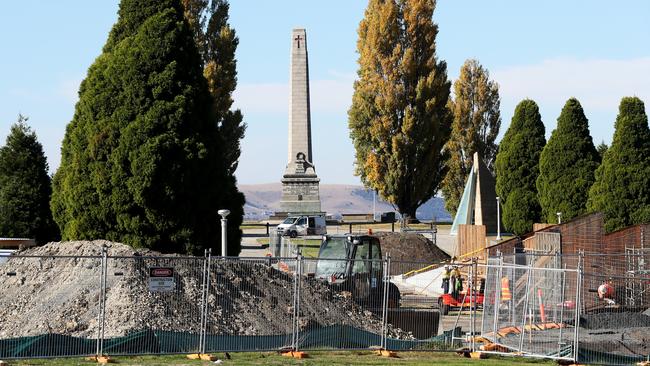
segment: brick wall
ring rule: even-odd
[[[603,233],[603,214],[599,213],[595,213],[577,218],[565,223],[544,229],[542,231],[560,232],[562,243],[562,254],[576,254],[581,250],[587,253],[602,253]]]
[[[636,281],[636,287],[643,286],[650,286],[647,279],[648,275],[642,276],[637,275],[633,280],[627,272],[631,261],[626,255],[625,248],[650,248],[650,224],[633,226],[605,235],[603,227],[604,215],[599,213],[582,216],[562,224],[541,229],[537,232],[556,232],[561,234],[561,243],[562,263],[567,268],[576,268],[580,251],[585,253],[583,265],[584,280],[582,286],[583,304],[587,309],[601,305],[595,292],[600,284],[609,281],[616,288],[617,302],[631,305],[630,299],[625,298],[631,283]],[[489,256],[497,255],[497,250],[505,254],[513,254],[515,249],[519,252],[523,251],[525,237],[519,238],[514,238],[488,248]],[[636,292],[634,305],[650,306],[650,290],[642,293]],[[566,289],[568,294],[575,293],[575,281],[568,281]],[[650,263],[650,251],[645,256],[645,263]]]
[[[641,225],[637,225],[619,230],[615,232],[605,235],[603,239],[603,251],[606,253],[625,253],[625,248],[640,248],[642,227]]]

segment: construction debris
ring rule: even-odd
[[[92,258],[15,257],[0,265],[1,269],[16,274],[11,276],[4,276],[0,284],[0,338],[6,338],[53,333],[88,338],[97,337],[100,289],[101,249],[104,244],[108,247],[109,255],[124,258],[108,258],[105,337],[123,336],[145,329],[198,333],[200,329],[202,269],[203,260],[172,255],[165,255],[147,250],[136,250],[126,245],[104,241],[54,243],[21,251],[20,256],[97,256]],[[292,328],[294,276],[264,262],[236,261],[225,262],[214,258],[212,264],[207,327],[209,334],[234,335],[275,335],[290,334]],[[323,280],[302,278],[301,289],[300,330],[343,324],[378,334],[382,329],[381,318],[357,305],[352,299],[336,292]],[[150,292],[148,286],[148,269],[154,266],[173,266],[177,283],[173,292]],[[413,339],[410,334],[388,326],[389,337],[401,339]]]

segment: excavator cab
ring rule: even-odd
[[[340,290],[351,292],[356,301],[381,303],[383,291],[383,267],[381,246],[378,238],[368,235],[329,235],[324,237],[320,247],[318,260],[314,277],[326,280],[332,285]],[[399,292],[395,286],[391,284],[389,295],[391,300],[399,299]]]

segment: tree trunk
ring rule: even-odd
[[[419,221],[417,220],[416,213],[417,207],[410,207],[408,208],[400,208],[400,213],[402,217],[402,221],[404,225],[407,225],[413,223],[418,223]]]

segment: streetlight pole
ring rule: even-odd
[[[557,216],[558,224],[561,224],[561,220],[562,212],[557,212],[556,214]]]
[[[373,189],[373,222],[376,221],[376,190]]]
[[[501,236],[500,227],[500,197],[497,196],[496,198],[497,210],[497,235],[496,240],[498,241],[502,240]]]
[[[220,209],[222,210],[218,210],[218,214],[222,217],[221,220],[221,242],[222,250],[221,252],[223,257],[227,257],[227,218],[226,218],[230,213],[230,211],[226,209]]]

